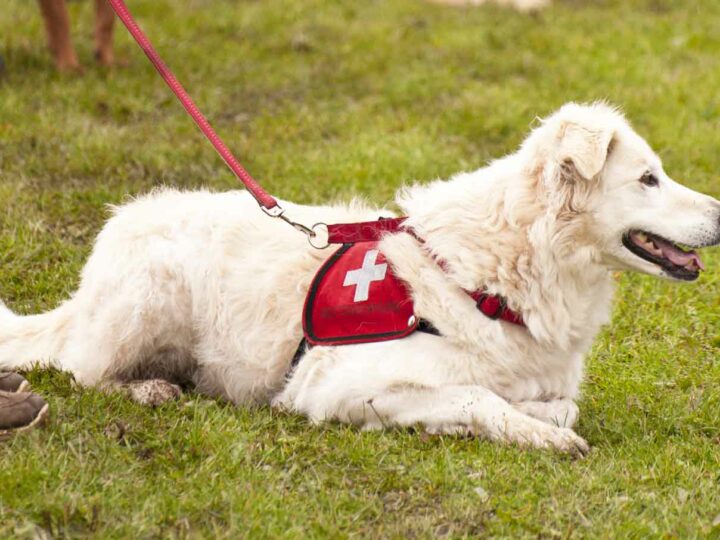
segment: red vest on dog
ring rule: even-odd
[[[303,327],[305,339],[312,345],[338,345],[377,342],[402,338],[417,330],[420,322],[414,313],[414,307],[407,285],[395,276],[385,258],[378,248],[379,240],[344,244],[319,269],[311,285],[303,311]],[[488,294],[484,291],[465,292],[476,302],[478,310],[491,319],[499,319],[518,325],[525,326],[521,316],[507,307],[504,298]]]
[[[417,329],[418,321],[414,314],[413,303],[406,285],[394,275],[384,256],[378,249],[378,241],[342,245],[317,272],[306,299],[303,315],[303,327],[306,340],[313,345],[336,345],[375,342],[403,338]]]

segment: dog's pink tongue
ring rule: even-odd
[[[704,265],[698,255],[695,251],[685,252],[679,249],[671,243],[655,238],[653,240],[657,246],[661,249],[663,256],[670,260],[674,264],[679,266],[686,267],[690,262],[694,261],[696,266],[701,270],[705,270]]]

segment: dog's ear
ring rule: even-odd
[[[559,136],[559,151],[557,155],[560,166],[567,170],[568,166],[572,166],[583,179],[592,180],[602,170],[610,151],[614,133],[612,129],[600,127],[588,127],[575,122],[567,121],[561,125]]]

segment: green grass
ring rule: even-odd
[[[590,354],[578,432],[595,447],[589,458],[576,462],[548,452],[527,452],[468,439],[426,437],[402,431],[369,434],[338,425],[312,427],[303,419],[269,411],[239,409],[192,394],[154,411],[142,408],[121,397],[73,387],[67,374],[33,371],[28,378],[50,401],[54,416],[49,427],[0,445],[0,537],[32,538],[45,532],[57,537],[403,537],[407,536],[582,537],[720,537],[720,252],[706,252],[709,270],[696,285],[676,286],[641,276],[622,276],[614,319]],[[720,4],[715,0],[559,0],[541,15],[529,16],[494,7],[450,9],[412,0],[131,1],[139,22],[244,164],[275,195],[307,203],[361,195],[383,204],[404,181],[431,179],[478,166],[515,148],[537,116],[546,115],[568,100],[606,99],[622,107],[663,158],[669,174],[695,188],[720,197],[716,172],[720,169]],[[35,1],[4,0],[0,14],[0,49],[8,69],[0,88],[0,297],[21,313],[53,308],[75,288],[81,266],[106,215],[105,206],[160,185],[233,189],[235,182],[121,27],[115,43],[128,66],[107,71],[91,66],[91,2],[71,3],[78,53],[88,68],[83,76],[58,75],[52,70]]]

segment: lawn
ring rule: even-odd
[[[249,411],[192,394],[152,411],[122,397],[76,387],[65,373],[34,371],[27,375],[54,411],[49,427],[0,445],[0,538],[94,537],[98,538],[377,537],[720,537],[720,249],[706,251],[707,273],[694,285],[674,285],[635,275],[620,276],[615,316],[589,355],[578,431],[594,448],[584,461],[454,437],[428,437],[403,431],[368,433],[337,425],[311,426],[304,419],[261,408]],[[720,3],[715,0],[560,0],[537,16],[490,6],[470,9],[447,8],[414,0],[245,0],[131,0],[137,18],[203,110],[249,170],[275,195],[306,203],[361,196],[383,204],[403,182],[428,180],[477,167],[515,148],[535,121],[567,101],[606,99],[622,108],[662,157],[671,176],[716,197],[720,196]],[[79,271],[107,214],[106,207],[161,185],[234,189],[237,184],[120,25],[115,43],[125,66],[105,71],[92,65],[92,2],[71,2],[77,48],[87,71],[81,76],[54,73],[46,48],[36,2],[4,0],[0,14],[0,50],[7,68],[0,85],[0,297],[18,313],[50,309],[75,290]]]

